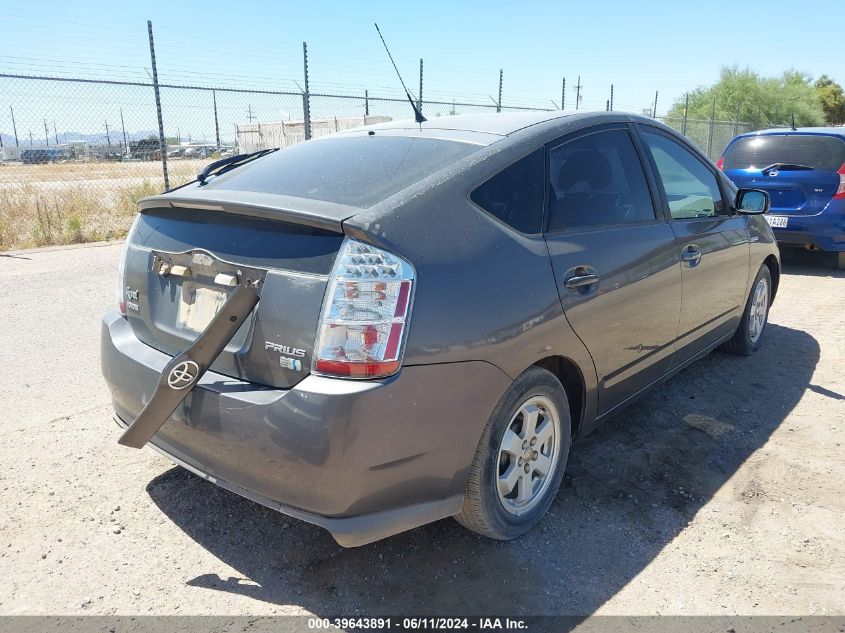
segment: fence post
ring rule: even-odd
[[[419,89],[417,105],[418,110],[422,113],[423,105],[422,107],[423,101],[423,60],[424,59],[420,58],[419,79]]]
[[[712,146],[715,118],[716,103],[716,99],[714,96],[711,112],[710,122],[708,135],[707,156],[712,159]]]
[[[220,137],[217,106],[216,97],[216,92],[214,89],[212,92],[213,97],[214,117],[215,128],[216,140],[216,146],[219,151],[221,146]]]
[[[308,66],[307,51],[307,43],[303,41],[304,80],[305,90],[302,95],[303,101],[304,132],[305,140],[309,140],[311,137],[310,102],[309,87]]]
[[[167,164],[167,150],[164,132],[160,94],[154,46],[154,40],[152,26],[152,22],[147,20],[153,80],[153,84],[156,104],[159,134],[159,142],[165,191],[169,190],[169,178]]]
[[[685,100],[684,114],[683,118],[682,129],[682,134],[686,137],[687,129],[688,110],[689,102],[689,95],[690,94],[686,93]]]
[[[561,110],[562,112],[565,108],[565,100],[566,82],[565,78],[566,77],[562,78],[562,83],[561,104]]]
[[[14,114],[13,107],[10,105],[11,118],[13,126],[13,130],[15,139],[15,143],[16,147],[19,147],[19,141],[17,132],[15,119]]]
[[[503,79],[503,71],[504,70],[500,69],[499,84],[498,97],[497,108],[497,112],[501,112],[502,97]]]
[[[738,126],[740,114],[740,106],[738,105],[733,127],[733,137],[736,137],[738,132]]]
[[[365,113],[365,125],[366,123],[366,118],[369,117],[369,106],[368,91],[369,90],[365,89],[364,99]]]
[[[613,111],[614,97],[614,86],[615,85],[611,84],[610,91],[609,107],[609,111]]]

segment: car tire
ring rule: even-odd
[[[768,319],[768,314],[772,293],[772,285],[771,274],[768,267],[764,263],[758,272],[752,285],[740,323],[733,337],[727,344],[727,350],[736,355],[748,356],[757,351],[763,338]]]
[[[571,422],[567,395],[559,380],[547,370],[532,366],[516,379],[501,398],[484,429],[472,463],[462,510],[455,518],[463,526],[481,535],[498,540],[510,540],[522,535],[536,525],[546,512],[557,492],[565,469],[571,443]]]

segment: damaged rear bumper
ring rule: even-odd
[[[276,389],[237,380],[209,370],[149,443],[179,465],[227,489],[286,514],[324,527],[345,547],[361,545],[454,514],[460,511],[469,468],[484,425],[510,380],[501,370],[483,361],[407,367],[391,378],[372,381],[350,381],[309,375],[291,389]],[[135,419],[154,391],[160,374],[171,357],[140,342],[125,319],[114,312],[103,318],[101,344],[102,372],[111,391],[118,422],[125,427]]]

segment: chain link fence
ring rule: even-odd
[[[363,91],[359,94],[332,94],[168,84],[159,84],[161,127],[159,123],[155,82],[116,81],[39,76],[0,74],[0,249],[116,238],[125,234],[139,199],[190,182],[206,164],[219,158],[270,147],[284,147],[315,137],[368,124],[409,118],[410,108],[406,98]],[[751,124],[727,121],[705,121],[663,117],[662,121],[683,133],[712,158],[718,158],[734,135],[752,130]],[[489,102],[472,103],[465,100],[421,100],[417,104],[429,119],[456,114],[554,110],[546,105],[498,105],[491,97]]]

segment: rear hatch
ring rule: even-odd
[[[184,351],[198,336],[225,301],[238,277],[264,278],[259,305],[211,367],[214,372],[277,388],[293,387],[309,373],[318,320],[328,278],[344,236],[340,232],[290,221],[198,208],[181,208],[170,203],[144,208],[129,239],[125,269],[126,315],[136,336],[144,343],[172,356]]]
[[[218,373],[277,388],[290,388],[309,374],[323,299],[334,263],[343,241],[343,221],[478,150],[482,145],[431,138],[371,134],[364,131],[312,140],[265,156],[225,173],[209,176],[205,185],[193,184],[140,202],[138,222],[129,237],[124,279],[126,314],[135,334],[143,343],[173,356],[183,351],[193,342],[219,309],[236,279],[263,277],[260,303],[210,369]]]
[[[771,213],[787,215],[812,215],[820,213],[836,194],[840,184],[840,172],[845,164],[845,141],[834,135],[794,132],[790,131],[776,134],[763,134],[738,138],[727,149],[722,160],[722,166],[726,174],[738,187],[761,189],[769,193],[771,200]]]

